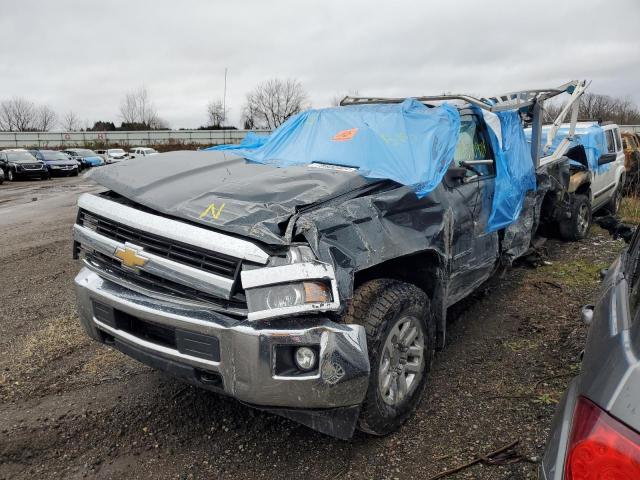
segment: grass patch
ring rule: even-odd
[[[547,266],[541,267],[538,271],[545,280],[553,280],[568,287],[577,288],[594,288],[599,284],[600,276],[600,271],[608,267],[608,263],[600,262],[594,262],[581,259],[577,259],[572,261],[556,263]]]
[[[526,350],[530,350],[536,348],[540,345],[541,341],[532,339],[527,337],[519,337],[511,339],[505,341],[504,344],[506,346],[512,351],[516,353]]]
[[[83,366],[82,371],[94,375],[110,371],[114,368],[122,364],[125,357],[120,352],[104,347],[97,350],[96,354],[89,359]]]
[[[640,197],[636,196],[625,196],[622,201],[622,203],[618,214],[621,218],[623,222],[628,223],[636,224],[640,223]]]

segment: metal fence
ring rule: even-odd
[[[152,131],[66,132],[0,132],[0,148],[21,148],[26,147],[53,148],[72,147],[105,148],[111,145],[135,147],[136,146],[155,146],[165,144],[176,144],[219,145],[224,144],[239,143],[249,130],[156,130]],[[620,125],[621,131],[640,133],[640,125]],[[269,130],[260,130],[255,133],[269,133]]]
[[[0,132],[0,148],[16,148],[29,147],[50,148],[73,147],[106,147],[110,145],[121,145],[133,147],[167,144],[184,144],[217,145],[233,143],[239,143],[249,131],[245,130],[156,130],[150,131],[66,132]],[[267,131],[257,131],[257,133],[270,133]]]

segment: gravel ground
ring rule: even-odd
[[[79,267],[71,258],[71,227],[75,217],[75,199],[80,192],[96,189],[82,177],[48,181],[20,182],[0,186],[0,275],[2,292],[0,312],[0,479],[219,478],[354,478],[424,479],[515,441],[523,461],[507,466],[475,466],[447,478],[508,479],[536,478],[536,461],[540,458],[556,404],[571,377],[579,371],[579,355],[585,341],[585,328],[579,323],[579,307],[594,300],[600,269],[608,266],[624,245],[609,238],[605,232],[595,227],[590,238],[578,243],[547,242],[548,265],[535,269],[516,265],[452,311],[447,348],[437,356],[426,396],[417,412],[399,432],[380,439],[357,433],[351,442],[338,441],[279,417],[252,410],[228,398],[191,388],[85,338],[75,317],[72,280]]]

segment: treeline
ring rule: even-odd
[[[581,98],[578,114],[579,120],[586,121],[608,121],[613,122],[619,125],[640,125],[640,108],[628,97],[623,98],[594,93],[584,93]],[[545,122],[553,122],[565,104],[550,104],[545,106]],[[565,121],[569,120],[567,115]]]
[[[77,114],[71,110],[59,117],[49,105],[40,105],[22,97],[0,101],[0,131],[47,131],[57,128],[67,131],[164,130],[170,128],[168,123],[160,116],[145,86],[126,94],[121,101],[119,112],[120,121],[118,125],[112,120],[101,120],[91,123],[81,122]],[[275,129],[292,116],[311,107],[307,93],[300,82],[295,79],[281,79],[275,78],[257,84],[255,88],[246,94],[245,101],[241,108],[241,126],[245,129]],[[582,96],[578,117],[582,120],[611,121],[621,125],[640,124],[640,108],[629,98],[623,98],[593,93],[587,93]],[[198,129],[224,129],[237,128],[228,123],[229,109],[223,99],[214,99],[205,106],[206,120]],[[553,121],[564,105],[548,102],[545,106],[545,122]]]
[[[66,131],[167,130],[170,126],[159,114],[145,86],[126,94],[121,101],[119,112],[120,121],[118,126],[113,120],[99,120],[92,123],[82,121],[74,111],[70,111],[59,117],[49,105],[39,105],[23,97],[15,97],[0,102],[0,131],[28,131],[41,132],[59,128]],[[271,79],[257,85],[251,92],[247,93],[245,103],[242,107],[241,121],[244,129],[275,128],[292,116],[310,107],[307,94],[299,81],[292,79]],[[226,123],[230,112],[223,99],[216,99],[206,105],[206,122],[199,129],[213,129],[236,128]]]

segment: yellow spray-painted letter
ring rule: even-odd
[[[221,214],[223,209],[224,209],[225,203],[222,203],[218,209],[216,211],[216,204],[212,203],[200,214],[199,218],[203,218],[210,214],[212,216],[214,220],[218,220]]]

